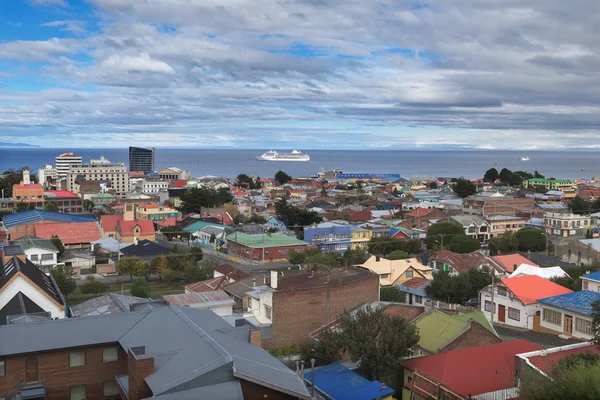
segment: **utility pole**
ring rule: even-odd
[[[491,315],[491,322],[493,325],[494,316],[495,312],[494,293],[494,281],[495,275],[492,271],[492,275],[491,294],[491,310],[492,308]]]

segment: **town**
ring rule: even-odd
[[[155,148],[129,148],[129,164],[114,163],[99,154],[97,159],[85,160],[73,153],[58,153],[54,163],[6,171],[0,177],[0,251],[0,399],[403,399],[518,399],[593,398],[598,393],[600,297],[600,180],[547,179],[542,172],[490,168],[474,181],[459,177],[404,177],[392,170],[370,175],[359,171],[317,171],[309,177],[291,177],[282,169],[271,177],[250,176],[242,170],[235,179],[211,176],[194,177],[179,165],[155,171]]]

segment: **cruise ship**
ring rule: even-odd
[[[309,161],[310,157],[306,154],[298,150],[294,150],[290,153],[279,153],[276,151],[271,150],[264,153],[260,156],[255,157],[259,160],[264,161],[293,161],[297,162],[304,161]]]

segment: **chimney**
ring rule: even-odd
[[[253,278],[252,281],[252,286],[255,287],[256,287],[256,279]]]
[[[376,262],[380,262],[380,257],[378,254],[376,257]]]
[[[277,289],[278,283],[278,275],[277,271],[271,271],[271,283],[270,281],[271,286],[273,289]]]
[[[518,266],[516,265],[518,264],[513,264],[513,270],[516,270]]]

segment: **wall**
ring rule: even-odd
[[[57,264],[57,253],[52,251],[47,250],[42,248],[37,248],[33,247],[25,250],[24,251],[28,259],[33,263],[37,265],[46,266],[53,266]],[[42,254],[52,254],[52,259],[42,260]],[[31,261],[31,255],[38,255],[38,261]]]
[[[471,327],[456,339],[440,350],[440,352],[444,352],[454,350],[489,345],[499,343],[503,341],[480,324],[476,322],[472,322]]]
[[[285,291],[278,291],[273,294],[273,336],[272,347],[279,347],[302,343],[308,339],[308,334],[314,330],[330,322],[343,312],[354,308],[359,305],[378,300],[379,294],[379,277],[373,273],[365,279],[340,286],[330,286],[305,290]]]
[[[579,339],[588,340],[592,339],[592,335],[588,335],[584,333],[576,331],[576,318],[584,319],[592,322],[593,317],[580,315],[572,312],[567,312],[559,308],[552,307],[545,305],[541,305],[540,320],[540,331],[550,333],[566,335],[564,332],[565,324],[565,319],[564,321],[565,314],[572,317],[572,337],[579,338]],[[560,313],[560,325],[555,325],[551,323],[544,321],[543,316],[543,310],[544,308],[552,310]]]
[[[41,308],[51,313],[52,318],[65,318],[65,311],[57,303],[50,299],[48,295],[21,275],[20,272],[12,278],[9,284],[0,291],[0,310],[20,291]]]
[[[20,379],[25,380],[26,359],[32,357],[37,358],[38,372],[38,379],[45,379],[47,394],[47,400],[61,400],[69,398],[69,387],[86,384],[87,399],[103,399],[103,382],[112,381],[118,375],[123,375],[127,373],[127,355],[119,346],[119,361],[103,364],[102,351],[103,347],[87,347],[86,352],[86,366],[69,368],[69,350],[34,354],[33,356],[19,356],[6,358],[6,376],[0,379],[0,393],[4,393]]]
[[[512,300],[509,296],[512,296],[511,292],[507,290],[507,296],[499,295],[497,290],[498,286],[495,287],[494,301],[495,305],[494,318],[493,322],[499,322],[498,315],[499,305],[505,305],[505,320],[503,323],[507,325],[527,329],[533,329],[533,317],[540,308],[539,303],[524,305],[515,296]],[[485,311],[485,301],[491,301],[491,294],[489,286],[481,291],[480,302],[480,308],[489,321],[491,317],[491,312]],[[508,307],[520,310],[520,320],[518,321],[508,318],[509,312]]]
[[[251,382],[240,380],[242,388],[243,398],[246,400],[262,400],[266,399],[273,400],[292,400],[297,399],[297,397],[278,392],[266,387],[260,386]]]
[[[588,290],[596,292],[600,292],[600,282],[592,280],[584,279],[582,279],[582,290]],[[587,281],[588,285],[586,288],[585,284]]]

